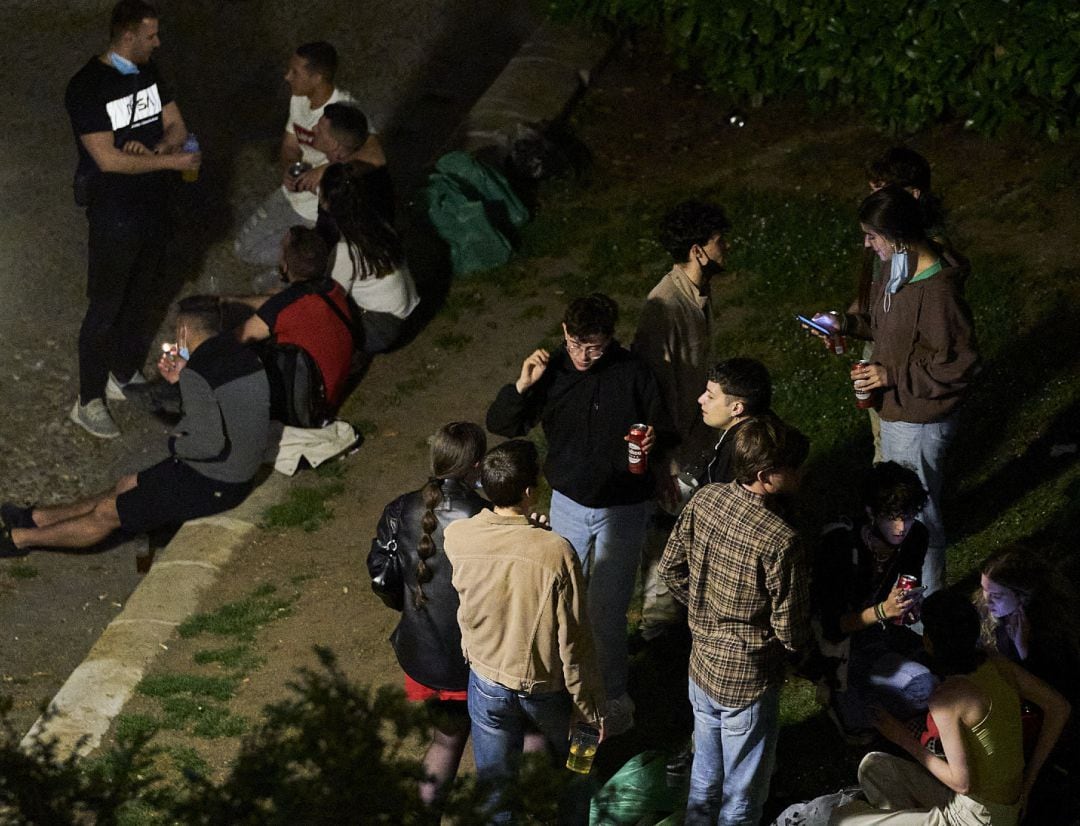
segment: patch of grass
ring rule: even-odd
[[[320,465],[315,470],[315,475],[321,479],[343,479],[347,473],[347,466],[342,461],[330,461]]]
[[[159,722],[153,717],[142,714],[122,713],[116,717],[114,728],[115,737],[121,741],[128,741],[140,737],[151,735],[159,729]]]
[[[175,768],[180,772],[186,775],[206,776],[209,772],[209,764],[195,749],[187,746],[172,746],[166,750]]]
[[[293,576],[289,579],[291,585],[298,586],[315,579],[317,575],[312,572],[305,572]]]
[[[451,289],[445,301],[442,311],[452,322],[458,322],[463,316],[471,318],[482,312],[487,304],[483,292],[473,283]]]
[[[235,692],[236,680],[224,677],[212,677],[188,674],[165,674],[147,676],[141,680],[136,689],[141,695],[162,698],[185,694],[194,697],[215,699],[224,701],[232,698]]]
[[[248,645],[240,645],[218,649],[203,649],[195,652],[193,659],[195,663],[200,665],[215,664],[241,672],[247,672],[259,667],[265,662],[265,658],[254,653]]]
[[[541,304],[529,304],[518,314],[518,318],[522,320],[537,319],[543,318],[547,313],[547,308]]]
[[[439,349],[449,352],[461,352],[466,346],[474,340],[471,335],[450,332],[437,336],[434,340],[434,345]]]
[[[264,511],[261,526],[267,530],[298,527],[308,532],[312,532],[325,522],[333,518],[333,511],[327,502],[344,491],[344,484],[339,481],[332,481],[317,485],[298,485],[289,489],[285,501],[271,506]]]
[[[25,580],[35,578],[39,575],[38,569],[32,565],[24,563],[16,563],[5,569],[6,573],[12,578]]]
[[[271,585],[264,585],[245,598],[224,605],[212,611],[196,614],[190,617],[179,626],[178,631],[181,637],[188,638],[204,633],[237,638],[242,641],[252,641],[256,630],[269,622],[289,615],[294,598],[282,598],[275,596],[277,590]]]
[[[429,380],[425,375],[419,374],[396,382],[387,402],[390,407],[396,407],[400,405],[411,396],[423,388],[428,384]]]
[[[379,430],[378,424],[372,420],[368,419],[360,419],[355,421],[350,422],[356,431],[365,437],[375,435]]]
[[[230,712],[225,708],[210,701],[187,696],[170,696],[161,698],[162,716],[162,727],[171,730],[186,731],[198,737],[209,739],[238,736],[247,730],[248,722],[243,718]]]

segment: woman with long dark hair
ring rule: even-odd
[[[411,700],[428,703],[432,713],[431,743],[422,764],[427,777],[420,782],[421,799],[437,811],[457,771],[468,738],[470,725],[466,701],[469,668],[462,654],[460,630],[457,623],[458,596],[451,582],[451,566],[442,552],[443,531],[453,520],[471,517],[488,505],[474,490],[487,443],[484,430],[472,422],[455,422],[442,426],[431,440],[431,476],[422,488],[397,498],[385,508],[368,560],[369,571],[378,572],[386,565],[388,555],[396,552],[401,560],[405,582],[397,603],[403,605],[401,618],[390,639],[404,673],[406,696]]]
[[[873,363],[854,365],[850,375],[857,391],[876,393],[880,400],[882,459],[913,467],[930,496],[919,517],[929,530],[929,544],[921,579],[930,594],[944,585],[946,543],[941,508],[945,456],[956,432],[958,409],[963,402],[979,364],[972,314],[960,292],[968,265],[927,236],[924,215],[914,197],[897,186],[885,186],[864,199],[858,211],[865,246],[877,255],[887,272],[873,284],[867,310],[842,315],[818,314],[839,332],[874,341]]]
[[[923,606],[924,641],[935,673],[943,680],[930,697],[928,724],[940,747],[940,754],[925,747],[922,741],[906,724],[881,711],[874,722],[882,734],[909,754],[915,761],[880,752],[870,752],[859,765],[859,781],[867,800],[849,804],[835,811],[830,822],[839,826],[871,826],[878,823],[893,826],[968,826],[974,824],[1013,826],[1019,822],[1035,780],[1062,731],[1070,711],[1070,704],[1055,690],[1020,667],[1000,657],[988,658],[979,646],[979,616],[969,600],[947,590],[928,597]],[[1024,765],[1019,696],[1031,698],[1047,712],[1030,760]]]
[[[419,303],[414,281],[408,269],[400,237],[383,215],[378,180],[365,169],[366,164],[333,164],[326,169],[320,185],[320,206],[330,218],[339,235],[331,271],[332,277],[345,288],[360,311],[365,338],[364,350],[370,353],[381,352],[392,347],[399,335],[402,324]]]
[[[1005,657],[1021,665],[1065,694],[1075,693],[1080,675],[1080,634],[1076,625],[1077,600],[1068,580],[1042,555],[1018,545],[1010,545],[999,549],[986,558],[981,567],[981,600],[984,611],[984,629],[989,631],[992,648]]]

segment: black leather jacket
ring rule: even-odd
[[[457,622],[458,596],[451,583],[451,567],[443,551],[443,533],[446,526],[457,519],[468,518],[489,505],[484,499],[457,480],[447,479],[442,482],[443,501],[434,510],[438,524],[432,536],[437,551],[426,561],[433,578],[422,586],[428,602],[421,608],[416,608],[413,597],[418,561],[417,547],[422,534],[421,521],[425,511],[421,490],[401,496],[401,517],[397,532],[397,550],[401,557],[404,570],[404,606],[401,618],[390,639],[402,668],[412,679],[431,688],[449,690],[466,690],[469,671],[461,650],[461,635]],[[385,509],[378,527],[379,537],[388,531],[389,513],[394,510],[394,502]]]

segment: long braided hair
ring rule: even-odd
[[[464,479],[482,459],[486,451],[486,436],[483,428],[471,422],[452,422],[441,427],[431,439],[431,476],[420,492],[425,509],[421,522],[422,531],[417,550],[419,559],[416,572],[416,586],[413,590],[413,603],[417,609],[427,604],[428,598],[423,589],[423,585],[431,580],[433,574],[427,562],[437,551],[432,535],[438,526],[438,520],[433,509],[443,502],[442,483],[445,479]]]
[[[390,274],[400,267],[404,260],[404,249],[399,235],[377,210],[378,195],[373,189],[373,179],[367,174],[373,167],[362,162],[331,164],[326,170],[320,183],[320,196],[322,204],[336,225],[347,247],[355,278],[364,279],[371,277],[380,278]]]

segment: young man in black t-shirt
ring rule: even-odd
[[[109,49],[91,58],[68,84],[64,102],[72,124],[79,155],[77,179],[86,182],[88,228],[88,306],[79,335],[80,392],[69,418],[100,439],[120,435],[105,403],[106,396],[122,400],[124,384],[143,379],[140,372],[153,331],[149,326],[150,298],[163,264],[168,196],[174,171],[197,171],[202,156],[181,151],[188,133],[179,109],[150,59],[159,44],[157,9],[142,0],[120,0],[112,14]]]

